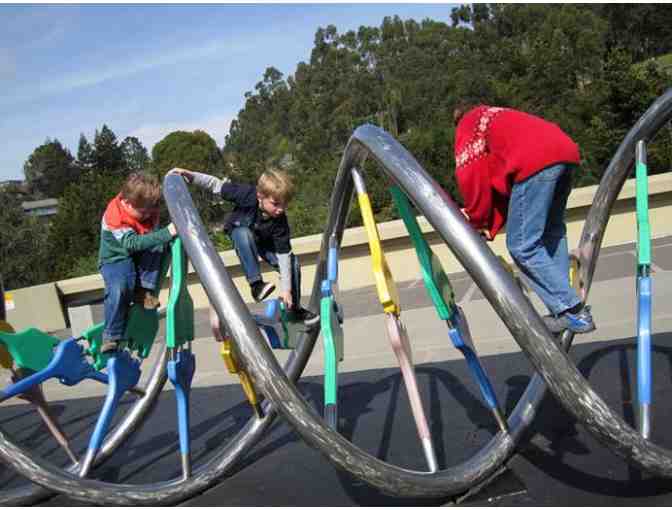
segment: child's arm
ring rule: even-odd
[[[190,183],[192,183],[199,187],[207,190],[215,194],[221,194],[222,186],[231,181],[227,178],[221,179],[211,175],[187,170],[186,169],[176,168],[170,173],[175,173],[181,175]]]
[[[278,253],[277,255],[280,275],[280,295],[288,308],[292,308],[292,294],[291,259],[290,261],[291,252],[286,253]]]
[[[175,226],[172,223],[165,227],[147,234],[141,235],[131,229],[124,233],[120,240],[121,245],[131,253],[147,250],[159,245],[164,244],[171,241],[176,234]]]
[[[492,215],[492,188],[489,179],[487,161],[487,157],[472,163],[466,167],[459,168],[455,175],[459,190],[464,200],[464,208],[462,212],[467,220],[475,229],[480,230],[489,228]]]
[[[286,303],[288,307],[292,308],[292,279],[291,256],[290,227],[286,215],[284,215],[276,221],[273,231],[273,241],[278,262],[280,277],[280,295]]]

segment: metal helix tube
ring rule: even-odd
[[[260,336],[256,326],[208,237],[181,178],[168,175],[165,184],[172,218],[193,264],[200,277],[207,294],[220,319],[227,323],[241,354],[241,360],[257,387],[272,401],[308,443],[316,447],[333,462],[362,479],[388,493],[409,496],[443,496],[465,491],[494,472],[513,451],[516,442],[531,420],[543,394],[541,380],[536,376],[509,418],[509,433],[499,432],[473,457],[460,465],[435,473],[417,472],[388,464],[366,453],[329,428],[307,403],[282,371],[271,351]],[[501,315],[508,317],[516,334],[527,334],[531,325],[538,335],[547,334],[543,324],[511,277],[476,233],[468,226],[457,208],[405,149],[385,132],[373,126],[362,126],[356,130],[346,148],[335,184],[330,206],[330,214],[323,237],[310,304],[313,309],[319,298],[319,283],[325,277],[327,249],[332,235],[340,244],[352,195],[353,185],[350,170],[355,166],[360,167],[367,155],[374,157],[385,171],[412,199],[450,246],[467,243],[456,250],[458,258],[481,278],[492,283],[485,293]]]

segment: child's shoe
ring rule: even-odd
[[[299,322],[299,321],[303,322],[305,326],[311,328],[319,324],[320,319],[319,315],[314,313],[309,310],[299,306],[292,310],[293,319]]]
[[[134,303],[142,305],[145,309],[149,310],[153,310],[159,308],[160,302],[158,298],[150,290],[143,288],[139,287],[135,289],[134,296]]]
[[[259,280],[250,284],[252,297],[257,302],[261,302],[272,293],[275,289],[275,285],[269,282],[264,282],[263,280]]]
[[[548,328],[552,333],[556,334],[568,329],[576,334],[588,333],[596,329],[590,310],[590,306],[583,306],[578,312],[574,313],[567,311],[556,317],[552,316],[546,316],[543,318]]]

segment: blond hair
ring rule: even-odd
[[[161,186],[159,180],[155,175],[144,172],[131,173],[124,183],[121,190],[121,197],[133,206],[137,208],[150,208],[157,207],[161,198]]]
[[[263,196],[272,198],[286,204],[292,199],[294,192],[294,186],[292,178],[283,170],[272,168],[265,171],[259,178],[257,184],[257,191]]]

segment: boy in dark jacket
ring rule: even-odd
[[[128,313],[131,302],[142,304],[145,308],[154,309],[158,307],[157,287],[164,244],[169,243],[176,234],[176,229],[172,223],[165,227],[157,230],[159,218],[159,202],[161,198],[161,188],[157,177],[144,173],[133,173],[126,180],[120,193],[108,204],[101,222],[101,236],[99,252],[99,267],[105,283],[104,311],[105,323],[103,338],[102,352],[116,351],[126,329]]]
[[[253,299],[257,302],[262,301],[272,293],[275,287],[272,283],[262,281],[259,259],[261,257],[280,273],[280,296],[296,319],[310,326],[319,323],[319,316],[300,306],[300,270],[298,259],[291,251],[289,224],[285,212],[287,206],[293,195],[293,184],[289,176],[281,170],[267,170],[260,176],[256,185],[232,183],[228,178],[220,179],[214,176],[182,169],[175,169],[174,173],[182,175],[187,181],[220,196],[234,204],[234,209],[225,220],[224,229],[231,239],[250,287]]]

